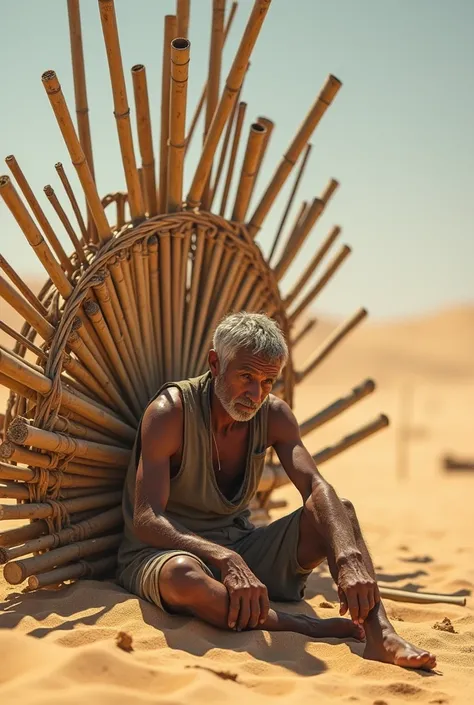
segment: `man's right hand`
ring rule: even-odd
[[[232,552],[220,563],[221,579],[229,594],[230,599],[228,617],[228,627],[239,631],[249,628],[255,628],[266,621],[269,609],[269,601],[267,587],[259,581],[239,554]]]

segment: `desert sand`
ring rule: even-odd
[[[474,703],[474,511],[474,473],[446,473],[441,464],[444,453],[474,457],[474,307],[465,306],[414,319],[384,323],[365,323],[298,389],[295,410],[300,422],[370,376],[378,383],[377,391],[341,416],[306,437],[308,447],[314,453],[384,412],[390,417],[391,427],[319,467],[340,494],[354,503],[382,585],[419,591],[466,595],[467,606],[386,602],[388,613],[402,636],[438,655],[437,671],[426,673],[363,660],[363,645],[354,641],[312,640],[292,633],[225,633],[188,618],[167,616],[110,582],[83,581],[63,588],[28,594],[2,580],[0,614],[0,693],[4,703],[38,704],[121,703],[237,703],[241,702],[330,703]],[[330,618],[338,613],[337,596],[328,571],[324,567],[310,577],[304,604],[284,608]],[[323,318],[296,354],[299,364],[335,323]],[[276,498],[288,501],[287,507],[273,511],[273,519],[298,506],[301,500],[293,487],[278,489]],[[119,648],[116,636],[123,631],[132,638],[131,651]],[[434,628],[446,618],[450,620],[452,631]],[[2,389],[1,409],[6,397]]]

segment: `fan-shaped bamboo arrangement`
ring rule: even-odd
[[[176,15],[164,17],[164,36],[159,163],[156,167],[145,66],[137,65],[131,69],[141,167],[137,166],[129,106],[113,0],[98,0],[113,93],[113,106],[127,190],[100,198],[95,182],[78,0],[68,0],[77,128],[73,120],[54,70],[43,73],[43,85],[85,196],[87,213],[83,215],[63,164],[55,165],[64,192],[59,196],[49,184],[43,189],[70,239],[69,248],[62,245],[14,156],[5,158],[12,176],[0,176],[0,194],[50,277],[36,297],[3,257],[0,294],[26,321],[19,333],[2,323],[2,329],[16,341],[12,350],[0,349],[0,382],[11,390],[5,417],[4,441],[0,447],[0,497],[18,500],[0,505],[0,518],[23,520],[25,524],[0,532],[0,556],[6,580],[14,585],[27,579],[31,589],[89,576],[110,575],[121,534],[121,488],[138,421],[150,397],[163,382],[203,373],[212,332],[219,319],[230,310],[264,311],[280,322],[292,351],[315,324],[314,318],[294,332],[304,313],[351,251],[344,245],[313,284],[310,280],[341,231],[336,226],[321,244],[292,291],[282,299],[278,286],[339,185],[333,179],[313,202],[303,204],[282,248],[280,242],[311,150],[309,139],[341,87],[338,79],[329,75],[263,194],[256,196],[255,185],[274,125],[270,118],[258,117],[249,128],[242,164],[238,167],[237,156],[247,104],[240,99],[251,55],[271,0],[256,0],[223,88],[221,84],[222,51],[236,10],[237,2],[226,13],[225,0],[214,0],[208,79],[186,135],[187,87],[190,44],[188,39],[189,1],[178,0]],[[301,383],[368,313],[362,308],[336,329],[300,370],[295,370],[291,358],[275,391],[292,405],[294,386]],[[296,166],[296,178],[268,259],[254,241],[282,187]],[[374,391],[374,383],[369,379],[300,425],[304,435]],[[285,473],[269,459],[253,508],[255,524],[267,521],[272,489],[286,481]],[[187,194],[182,196],[185,154],[203,111],[205,142]],[[387,425],[383,415],[314,457],[320,464]],[[65,195],[77,222],[71,222],[61,202]],[[220,206],[211,212],[218,191],[222,192]],[[233,179],[235,195],[233,204],[229,203]],[[258,203],[249,216],[251,198]],[[279,246],[282,253],[270,267]]]

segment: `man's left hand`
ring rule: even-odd
[[[375,579],[369,573],[362,559],[357,557],[346,561],[343,565],[339,567],[337,584],[340,603],[340,614],[343,615],[349,610],[352,621],[357,624],[362,624],[366,619],[373,608],[380,600],[379,590]]]

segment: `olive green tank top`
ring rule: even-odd
[[[182,394],[184,417],[183,430],[182,461],[177,473],[171,480],[169,498],[166,509],[166,514],[194,533],[205,535],[230,526],[237,520],[249,516],[249,504],[257,490],[264,467],[267,437],[268,397],[253,419],[249,421],[250,429],[245,470],[241,487],[231,500],[227,499],[219,489],[212,463],[212,440],[210,420],[211,404],[211,372],[198,377],[163,385],[149,403],[153,402],[166,388],[177,387]],[[135,500],[136,473],[141,452],[141,432],[142,420],[140,420],[125,481],[122,506],[124,518],[124,536],[118,557],[118,570],[119,574],[133,561],[157,550],[138,540],[133,532],[133,515]]]

